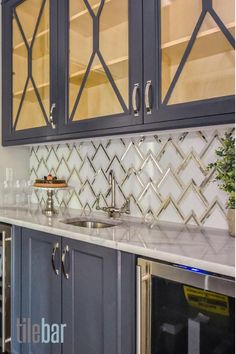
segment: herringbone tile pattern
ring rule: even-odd
[[[212,128],[199,131],[136,137],[132,138],[118,138],[58,145],[39,146],[31,148],[31,180],[46,175],[50,172],[67,180],[69,185],[74,186],[74,191],[66,195],[57,192],[57,204],[66,205],[72,208],[91,210],[95,208],[96,197],[101,193],[101,205],[109,205],[111,196],[106,194],[109,189],[108,174],[111,168],[115,171],[117,186],[116,191],[117,203],[120,207],[127,197],[131,196],[131,215],[170,221],[223,228],[227,228],[225,205],[227,196],[212,182],[214,178],[214,171],[207,171],[207,164],[215,160],[214,150],[222,143],[223,129],[213,130]],[[45,195],[38,191],[35,195],[35,202],[43,203]]]

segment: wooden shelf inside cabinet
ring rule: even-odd
[[[221,30],[217,27],[200,32],[194,44],[194,55],[190,54],[192,60],[201,58],[225,52],[231,50],[231,47],[228,42]],[[169,42],[162,44],[162,52],[165,57],[169,58],[172,64],[178,64],[183,55],[185,49],[190,39],[190,35],[182,38]],[[233,36],[235,32],[235,22],[229,24],[226,26]]]
[[[79,11],[73,10],[73,8],[72,7],[71,13],[75,13],[70,17],[70,23],[76,22],[79,18],[86,16],[91,16],[87,8],[84,9]],[[96,15],[97,10],[98,11],[101,1],[99,1],[93,5],[91,5],[91,8]],[[111,2],[113,0],[105,0],[105,4],[104,5]],[[87,21],[87,17],[85,20]]]
[[[124,72],[128,72],[123,68],[128,64],[128,58],[129,57],[125,56],[123,57],[114,59],[108,62],[107,65],[111,72],[114,79],[119,79],[126,78],[126,74],[124,77]],[[87,88],[100,85],[106,83],[108,79],[106,74],[103,69],[102,65],[96,65],[91,69],[90,74],[90,80],[87,81],[87,85],[86,86]],[[77,71],[73,73],[70,77],[70,82],[75,84],[76,85],[80,85],[86,71],[86,67],[82,69]]]
[[[106,7],[106,13],[112,14],[112,16],[105,16],[107,17],[101,15],[100,22],[100,31],[103,31],[109,29],[118,25],[125,22],[124,7],[125,9],[126,0],[113,1],[111,0],[105,0],[104,7]],[[85,36],[92,36],[92,23],[91,16],[88,10],[84,9],[83,11],[78,12],[74,14],[70,17],[70,29],[77,32],[79,27],[79,33]],[[100,5],[100,1],[92,6],[91,7],[96,15],[96,13]],[[73,14],[73,9],[72,12]],[[102,12],[103,13],[104,9]]]
[[[49,29],[45,29],[45,30],[41,32],[36,35],[32,53],[33,55],[33,59],[38,59],[45,56],[45,55],[49,55],[49,40],[46,42],[46,38],[45,38],[49,33]],[[25,44],[26,43],[22,42],[13,47],[13,54],[16,55],[27,58],[28,54]],[[32,39],[33,38],[29,38],[27,43],[31,43]],[[46,44],[46,46],[45,47],[45,42]]]
[[[28,94],[27,93],[27,97],[24,98],[29,102],[35,102],[37,98],[35,94],[34,88],[33,87],[29,87],[26,91]],[[45,96],[42,93],[49,89],[49,82],[46,82],[36,86],[41,97]],[[13,97],[17,99],[21,99],[23,92],[23,90],[16,92],[13,95]]]
[[[128,56],[123,57],[114,59],[108,62],[107,65],[111,72],[114,79],[118,79],[127,78],[127,72],[126,68],[128,64]],[[87,80],[86,88],[88,88],[96,86],[107,83],[108,79],[102,65],[96,65],[90,70],[89,80]],[[84,75],[86,71],[86,66],[81,66],[80,64],[81,69],[73,72],[70,76],[70,83],[75,84],[76,86],[80,85],[83,79]],[[32,95],[28,94],[27,96],[27,100],[33,102],[37,99],[36,98],[33,86],[27,89],[27,93],[32,93]],[[40,94],[44,91],[49,89],[49,81],[36,86]],[[14,92],[13,98],[21,98],[23,91]]]
[[[119,24],[124,22],[124,15],[122,11],[122,7],[119,2],[117,2],[110,0],[106,0],[104,6],[110,7],[106,11],[113,14],[113,16],[108,16],[101,21],[100,26],[100,31],[105,30],[113,27]],[[74,14],[70,17],[70,25],[71,29],[77,32],[78,30],[83,35],[88,36],[92,35],[92,23],[89,22],[89,17],[91,17],[88,10],[84,9]],[[48,36],[49,32],[49,28],[40,32],[36,35],[33,53],[35,59],[42,57],[45,53],[45,36]],[[23,41],[14,46],[13,51],[14,55],[19,55],[25,57],[27,56],[27,52],[25,47],[25,43]],[[95,14],[100,5],[100,0],[91,7]],[[31,43],[32,38],[28,38],[28,43]],[[47,51],[49,51],[49,39],[47,45],[48,46]],[[122,3],[125,0],[121,0]]]

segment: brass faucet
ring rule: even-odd
[[[111,206],[105,207],[99,207],[101,206],[99,204],[101,192],[98,196],[96,200],[96,210],[101,210],[105,212],[107,212],[109,217],[113,217],[117,215],[118,214],[119,215],[123,213],[128,214],[130,214],[130,198],[127,199],[121,208],[117,208],[116,205],[116,189],[115,182],[116,184],[115,178],[115,174],[113,170],[110,170],[109,175],[109,183],[110,187],[107,194],[106,193],[106,198],[111,192]]]

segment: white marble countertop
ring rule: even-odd
[[[30,210],[2,207],[0,207],[0,222],[11,224],[65,237],[83,241],[155,259],[202,269],[212,272],[233,277],[235,276],[235,239],[229,236],[227,231],[210,228],[201,228],[179,224],[159,222],[151,223],[145,222],[140,218],[126,217],[115,220],[122,223],[115,227],[104,229],[89,229],[63,224],[61,220],[73,217],[91,217],[106,221],[107,217],[105,213],[98,213],[86,214],[79,211],[67,209],[61,211],[58,216],[51,218],[44,216],[39,209],[34,209]]]

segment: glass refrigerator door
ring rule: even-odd
[[[187,285],[152,276],[151,295],[152,299],[151,312],[151,354],[235,354],[235,299],[227,296],[200,289]]]

